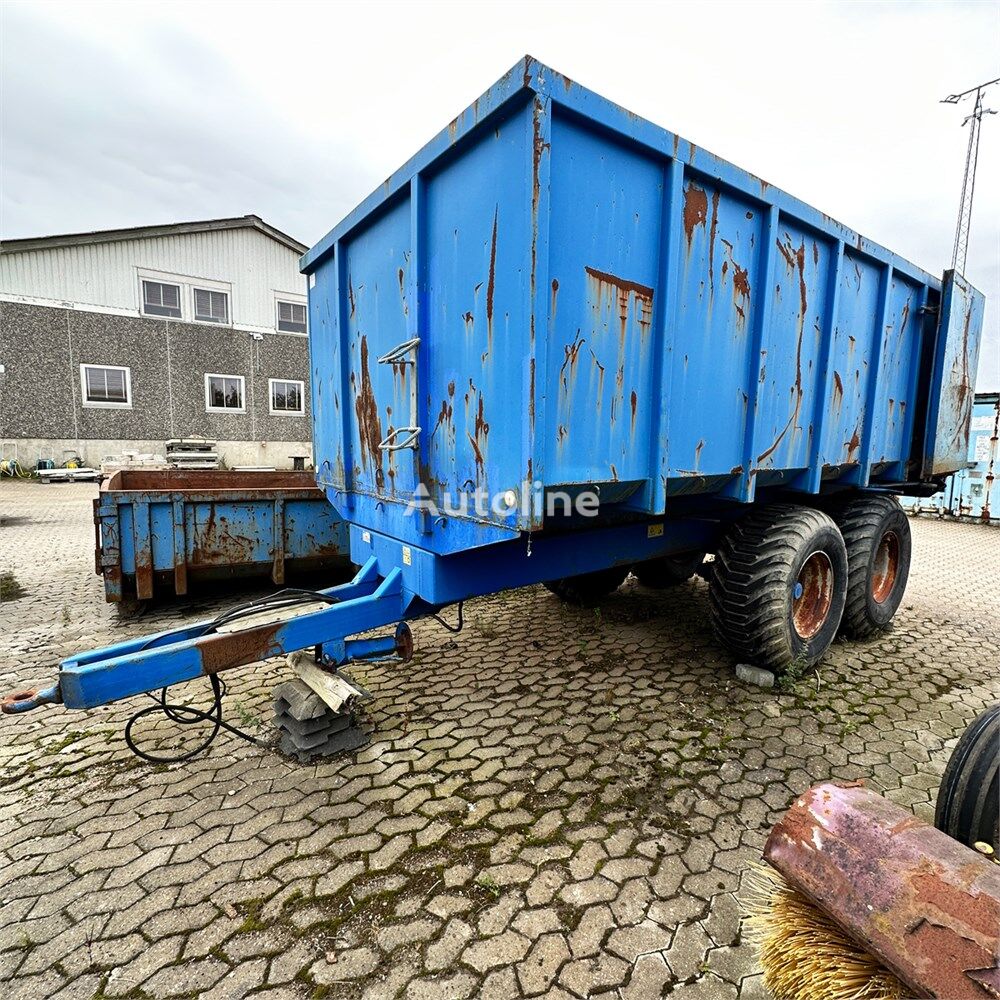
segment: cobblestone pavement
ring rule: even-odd
[[[915,567],[904,606],[892,631],[871,643],[837,644],[819,670],[782,694],[743,686],[709,633],[705,585],[700,580],[662,594],[628,585],[597,612],[568,609],[539,587],[473,602],[464,634],[454,638],[434,623],[415,625],[418,654],[408,666],[373,666],[358,672],[372,691],[373,740],[363,751],[307,767],[223,733],[207,755],[181,765],[150,767],[131,756],[122,739],[123,722],[143,699],[82,714],[52,708],[0,722],[0,976],[6,999],[56,997],[355,998],[672,997],[682,1000],[763,997],[752,948],[741,940],[737,892],[746,864],[759,856],[767,830],[794,795],[820,779],[861,777],[927,818],[950,745],[972,717],[1000,695],[995,668],[999,630],[996,595],[1000,532],[983,526],[914,521]],[[107,605],[92,567],[91,486],[0,485],[0,558],[25,593],[1,606],[0,690],[50,683],[61,656],[213,612],[243,595],[219,594],[122,622]],[[278,661],[231,673],[228,718],[270,740],[270,692],[288,673]]]

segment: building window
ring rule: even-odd
[[[99,408],[131,408],[130,369],[126,367],[89,365],[83,363],[80,367],[83,406]]]
[[[210,412],[228,412],[241,413],[245,412],[244,397],[244,380],[243,376],[215,374],[205,374],[206,400],[206,410]]]
[[[277,331],[301,334],[307,333],[306,318],[306,305],[288,301],[277,300]]]
[[[224,324],[229,323],[228,300],[228,293],[200,288],[194,288],[194,304],[195,308],[194,317],[196,321]]]
[[[180,285],[143,279],[142,284],[142,310],[144,314],[164,317],[181,318],[180,293]]]
[[[270,414],[304,415],[304,385],[303,381],[289,380],[269,379]]]

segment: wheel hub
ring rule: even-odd
[[[875,554],[871,577],[871,587],[872,597],[876,603],[881,604],[885,602],[892,592],[898,575],[900,546],[897,534],[892,531],[888,531],[882,536]]]
[[[801,568],[793,589],[792,617],[794,628],[801,639],[808,640],[818,634],[827,620],[833,602],[834,574],[832,563],[828,555],[821,551],[815,551],[807,558]]]

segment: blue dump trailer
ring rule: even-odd
[[[965,463],[984,298],[952,271],[940,280],[751,174],[604,99],[527,57],[427,144],[302,258],[308,280],[314,438],[318,483],[349,528],[351,557],[361,570],[348,585],[236,610],[224,618],[68,658],[52,688],[10,696],[7,712],[55,701],[79,709],[220,672],[292,650],[313,648],[319,669],[333,672],[351,659],[409,655],[408,622],[478,595],[538,582],[571,602],[599,602],[633,572],[645,586],[665,586],[687,578],[708,553],[709,609],[718,635],[736,658],[777,670],[818,661],[838,631],[862,637],[888,625],[903,595],[910,553],[910,529],[894,494],[929,495]],[[394,633],[358,639],[358,633],[395,626]]]

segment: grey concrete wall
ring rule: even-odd
[[[196,435],[232,442],[310,442],[308,339],[277,334],[253,334],[226,328],[0,301],[0,394],[0,440],[65,440],[120,442],[120,448],[137,448],[139,442],[159,441],[158,451],[167,438]],[[130,368],[132,409],[84,407],[82,403],[80,364],[116,365]],[[207,413],[205,403],[205,373],[244,376],[246,413]],[[305,383],[306,413],[302,416],[269,415],[268,379],[295,379]]]
[[[79,455],[84,465],[97,468],[106,457],[120,454],[124,446],[141,454],[163,454],[163,439],[135,440],[124,443],[121,439],[29,438],[0,440],[0,459],[16,458],[26,468],[33,468],[39,458],[52,458],[58,465],[73,454]],[[291,456],[305,456],[307,466],[312,463],[311,443],[299,441],[220,441],[217,447],[220,461],[226,469],[241,466],[263,466],[285,469],[292,468]]]
[[[79,390],[79,378],[73,376],[70,365],[69,329],[67,311],[0,302],[0,362],[6,370],[0,377],[0,438],[39,437],[75,437],[74,406]]]

